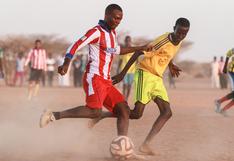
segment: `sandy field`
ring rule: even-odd
[[[39,119],[42,112],[46,107],[56,111],[84,104],[84,94],[82,88],[41,88],[39,96],[28,102],[26,98],[27,91],[27,87],[19,88],[0,86],[0,161],[111,161],[109,151],[109,145],[111,141],[116,135],[116,119],[107,119],[102,121],[92,129],[87,128],[88,119],[66,119],[57,121],[42,129],[39,126]],[[224,117],[214,112],[214,99],[227,93],[229,90],[210,89],[208,79],[187,79],[177,82],[177,89],[168,89],[173,112],[173,116],[159,134],[154,139],[152,146],[157,154],[156,156],[146,158],[150,161],[234,161],[234,108],[228,111],[229,117]],[[136,152],[148,132],[159,113],[156,105],[152,101],[146,109],[143,118],[139,120],[130,121],[129,134],[134,143]],[[129,100],[129,104],[133,107],[132,94]]]

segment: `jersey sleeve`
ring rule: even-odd
[[[23,65],[27,66],[31,59],[32,53],[33,53],[33,49],[31,49],[27,56],[26,61],[25,59],[25,64]]]
[[[100,36],[100,32],[96,29],[95,28],[91,29],[83,36],[71,45],[67,50],[65,58],[66,57],[72,59],[72,58],[76,52],[77,51],[79,50],[88,44],[91,44],[97,42]]]
[[[150,43],[149,45],[153,47],[152,51],[148,52],[144,51],[144,56],[147,57],[152,57],[154,54],[155,53],[159,50],[158,49],[164,45],[169,42],[168,35],[170,33],[165,33],[167,34],[164,34],[160,36]]]
[[[231,58],[229,57],[233,56],[234,52],[234,48],[231,49],[227,52],[226,57]]]

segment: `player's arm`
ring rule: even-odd
[[[117,73],[119,73],[120,68],[123,61],[121,57],[118,63],[117,69]]]
[[[168,65],[169,70],[172,75],[172,77],[178,77],[179,76],[181,71],[182,71],[179,67],[174,64],[172,60],[171,60]]]
[[[68,48],[66,53],[63,65],[59,66],[58,68],[58,72],[59,74],[64,75],[66,74],[71,61],[71,60],[76,52],[77,51],[79,50],[88,44],[95,43],[99,40],[99,35],[100,33],[96,30],[98,29],[92,29],[88,31],[84,36],[79,39]]]
[[[33,49],[31,49],[27,56],[24,66],[27,66],[31,59],[32,53],[33,53]]]
[[[227,66],[229,61],[229,57],[226,57],[225,63],[223,69],[223,73],[227,73]]]
[[[141,51],[136,51],[129,60],[123,69],[120,73],[112,77],[112,83],[115,84],[119,83],[124,77],[131,66],[137,59],[139,56],[145,54]]]
[[[148,44],[143,46],[129,47],[121,47],[120,50],[120,55],[124,55],[130,53],[132,53],[138,51],[151,51],[153,48],[154,47],[150,44]]]

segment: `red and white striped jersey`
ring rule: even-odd
[[[31,67],[35,69],[38,69],[47,70],[46,59],[46,53],[45,49],[36,49],[34,48],[33,50],[32,48],[28,54],[27,58],[25,62],[25,66],[26,66],[30,63],[28,62],[31,62]]]
[[[76,51],[89,44],[89,48],[88,63],[86,67],[86,73],[89,74],[96,74],[104,78],[105,79],[110,79],[110,70],[114,54],[120,54],[120,47],[117,42],[117,38],[116,33],[114,30],[108,30],[103,27],[104,26],[99,23],[100,24],[91,29],[82,37],[77,41],[70,46],[67,51],[66,57],[71,58],[72,58]]]

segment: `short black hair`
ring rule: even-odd
[[[190,23],[188,19],[181,17],[182,18],[178,18],[176,21],[176,24],[174,25],[179,26],[177,25],[185,27],[190,27]]]
[[[127,35],[125,38],[125,40],[130,38],[131,40],[131,36]]]
[[[41,43],[41,41],[42,40],[39,39],[35,40],[35,43]]]
[[[109,14],[114,10],[118,10],[122,12],[122,8],[120,6],[116,4],[111,4],[107,6],[105,10],[105,14]]]

